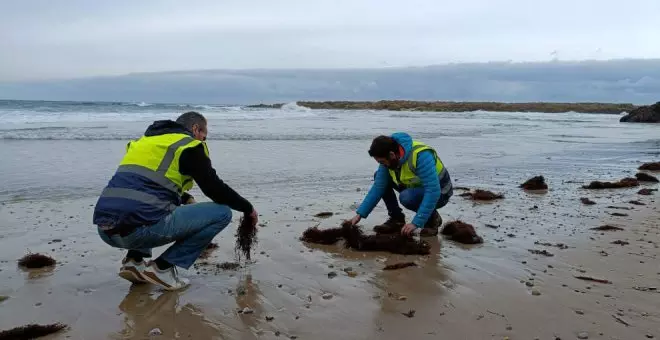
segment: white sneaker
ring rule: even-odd
[[[170,268],[165,270],[159,269],[154,261],[151,261],[141,273],[143,278],[149,282],[162,287],[163,289],[172,291],[187,287],[191,282],[187,279],[179,276],[175,265]]]
[[[123,258],[122,262],[122,266],[118,274],[121,277],[133,283],[145,283],[147,282],[144,278],[141,273],[146,267],[145,261],[138,262],[132,259]]]

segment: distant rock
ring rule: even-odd
[[[660,123],[660,102],[647,106],[641,106],[631,110],[629,114],[625,116],[621,117],[620,122],[631,122],[654,123]]]

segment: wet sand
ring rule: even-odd
[[[640,339],[660,336],[660,290],[660,268],[658,262],[660,239],[660,214],[657,194],[646,196],[636,194],[641,187],[657,188],[659,184],[645,183],[636,188],[597,190],[580,189],[595,176],[575,174],[575,182],[547,176],[546,180],[550,188],[547,192],[526,192],[516,186],[528,178],[507,176],[509,170],[497,170],[509,182],[471,181],[468,185],[505,194],[505,199],[489,202],[475,202],[458,196],[460,189],[441,212],[445,223],[456,218],[474,225],[485,243],[468,247],[439,237],[429,239],[433,248],[430,256],[405,256],[382,253],[361,253],[335,246],[321,246],[302,243],[297,239],[308,226],[333,227],[353,215],[355,204],[364,196],[367,185],[340,191],[316,192],[301,189],[250,197],[263,217],[254,262],[235,270],[205,270],[201,268],[180,272],[190,277],[193,285],[181,292],[162,292],[150,285],[132,285],[116,276],[123,253],[104,244],[89,223],[95,198],[9,202],[0,204],[0,221],[3,232],[0,238],[0,294],[10,297],[0,304],[0,330],[33,322],[69,324],[69,328],[52,339],[274,339],[278,338],[319,339],[577,339]],[[234,222],[213,240],[220,246],[205,261],[216,263],[234,260],[234,236],[238,216],[234,216]],[[52,270],[21,270],[15,262],[28,251],[46,253],[59,261]],[[381,205],[363,223],[366,231],[386,218]],[[383,272],[384,265],[413,260],[419,266]],[[597,231],[589,229],[607,224],[623,227],[623,231]],[[609,169],[600,179],[624,178],[623,172]],[[580,280],[574,276],[589,276],[610,280],[610,284]],[[336,214],[326,219],[313,217],[320,211],[331,211]],[[590,197],[596,205],[582,205],[580,197]],[[554,256],[535,255],[530,250],[545,250]],[[148,336],[154,328],[163,333],[159,336]],[[631,199],[643,202],[644,206],[630,204]],[[616,240],[627,241],[626,245],[611,244]],[[612,216],[615,211],[629,216]],[[239,313],[247,307],[253,313]]]

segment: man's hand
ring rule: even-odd
[[[195,200],[192,196],[185,202],[183,203],[186,205],[193,204],[197,202]]]
[[[245,214],[250,217],[253,225],[251,226],[254,228],[257,226],[258,222],[258,215],[257,211],[253,209],[253,211],[248,215],[249,214]]]
[[[415,229],[417,229],[417,228],[414,224],[410,223],[406,224],[405,224],[403,228],[401,230],[401,234],[405,236],[410,236]]]
[[[356,225],[361,221],[361,216],[356,214],[350,221],[351,225],[355,226]]]

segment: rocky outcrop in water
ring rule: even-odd
[[[655,104],[647,106],[641,106],[630,111],[629,115],[623,116],[620,120],[620,122],[630,122],[653,123],[660,123],[660,102],[655,103]]]

